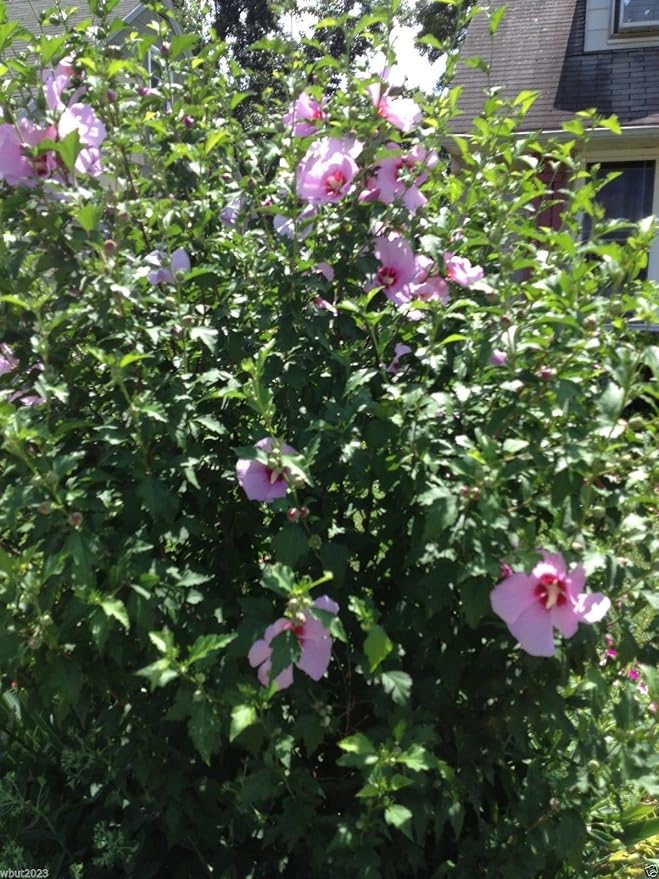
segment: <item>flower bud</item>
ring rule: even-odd
[[[549,801],[549,807],[552,811],[556,811],[560,809],[561,804],[559,799],[555,797],[552,797]]]
[[[195,120],[191,115],[185,114],[182,119],[183,124],[186,128],[191,129],[195,126]]]
[[[292,523],[298,522],[301,517],[301,511],[295,507],[293,507],[288,510],[287,515],[288,521]]]
[[[115,254],[118,248],[117,243],[112,239],[108,239],[104,241],[103,248],[104,251],[107,256],[111,256]]]
[[[306,506],[302,506],[299,511],[301,520],[302,519],[306,519],[309,515],[310,511],[308,507]]]
[[[556,372],[552,367],[544,366],[540,368],[538,373],[539,377],[544,381],[550,381],[556,378]]]
[[[113,88],[108,88],[106,92],[106,98],[109,103],[114,103],[117,99],[117,93]]]
[[[161,56],[165,57],[169,56],[171,50],[171,46],[169,42],[165,41],[161,44],[160,50]]]
[[[81,513],[77,511],[73,511],[69,516],[69,523],[71,526],[76,528],[80,526],[83,520],[83,517]]]

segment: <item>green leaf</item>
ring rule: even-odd
[[[508,454],[515,454],[520,451],[529,447],[530,443],[526,440],[515,438],[504,440],[503,447],[503,451]]]
[[[173,59],[195,47],[199,40],[198,36],[193,34],[181,34],[173,37],[170,42],[169,58]]]
[[[191,327],[190,334],[191,341],[200,340],[208,349],[212,353],[214,353],[217,343],[218,329],[206,326]]]
[[[369,661],[369,669],[372,673],[388,655],[393,648],[393,644],[384,629],[380,626],[376,624],[368,633],[364,643],[364,651]]]
[[[406,767],[416,772],[431,769],[436,763],[435,758],[430,754],[420,745],[414,744],[397,758],[397,762],[404,764]]]
[[[412,680],[409,674],[402,671],[388,671],[381,674],[380,679],[386,693],[390,695],[396,704],[404,704],[409,700],[412,684]]]
[[[231,721],[229,738],[231,742],[237,738],[243,730],[257,722],[258,716],[256,709],[252,706],[248,705],[238,705],[233,708],[231,714]]]
[[[285,565],[297,566],[300,561],[308,552],[308,541],[306,533],[301,525],[297,524],[285,525],[279,533],[275,535],[272,541],[273,551],[276,558]]]
[[[350,753],[354,753],[362,755],[375,754],[376,752],[375,747],[364,733],[357,733],[339,741],[338,746],[340,749]]]
[[[494,36],[507,10],[507,5],[505,4],[491,13],[489,19],[489,31],[490,35]]]
[[[408,808],[399,804],[395,804],[387,807],[384,814],[385,822],[394,827],[404,834],[409,840],[414,841],[411,830],[412,813]]]
[[[75,218],[78,223],[86,232],[90,233],[96,230],[103,215],[103,206],[96,204],[87,204],[74,214]]]
[[[270,683],[286,668],[298,659],[301,653],[301,646],[295,634],[290,630],[286,630],[275,637],[271,642],[272,652],[271,660]]]
[[[221,720],[214,705],[204,698],[193,700],[191,713],[188,723],[188,731],[193,742],[204,763],[209,765],[212,754],[220,751],[221,741]]]
[[[76,161],[81,149],[81,144],[78,130],[74,130],[64,138],[58,140],[54,145],[54,149],[62,161],[69,173],[73,173]]]
[[[162,687],[178,677],[178,671],[171,667],[170,661],[167,657],[163,657],[137,671],[135,674],[148,679],[150,683],[151,691],[158,687]]]
[[[120,369],[122,369],[131,364],[137,362],[150,358],[151,354],[136,352],[130,352],[122,357],[118,365]]]
[[[149,639],[160,652],[166,654],[175,654],[176,649],[172,632],[164,628],[162,631],[151,631],[148,635]]]
[[[213,652],[223,649],[238,636],[234,633],[232,634],[216,634],[199,636],[190,648],[186,663],[190,665],[203,659]]]
[[[226,428],[222,423],[212,416],[201,415],[196,417],[195,422],[201,424],[205,427],[212,433],[219,435],[225,434],[227,432]]]
[[[127,611],[123,601],[116,599],[103,599],[99,602],[101,607],[107,616],[117,619],[126,630],[130,630],[130,623]]]
[[[624,400],[624,391],[616,384],[611,381],[598,401],[598,408],[605,420],[609,423],[613,423],[619,418],[622,408]]]
[[[294,572],[291,568],[283,564],[277,563],[265,568],[262,576],[261,583],[264,587],[283,597],[288,597],[295,586],[295,577]]]

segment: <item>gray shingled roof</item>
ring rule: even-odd
[[[507,0],[507,9],[492,44],[486,16],[478,15],[470,25],[462,50],[463,59],[478,55],[491,63],[490,85],[503,86],[503,94],[511,98],[524,89],[539,91],[540,96],[527,116],[524,129],[556,130],[577,111],[593,108],[604,114],[617,114],[623,124],[642,126],[659,125],[659,47],[622,49],[584,53],[584,37],[586,0]],[[455,83],[464,87],[457,105],[463,114],[452,123],[454,131],[461,133],[469,131],[473,117],[481,111],[484,102],[483,91],[488,85],[488,78],[483,72],[460,63]],[[500,7],[505,0],[492,0],[492,8]]]
[[[39,29],[39,13],[53,6],[53,0],[6,0],[6,10],[8,20],[18,21],[32,33],[37,33]],[[66,0],[62,5],[66,9],[77,7],[77,11],[72,20],[75,24],[91,16],[86,0]],[[124,18],[141,5],[140,0],[120,0],[112,13],[112,17]],[[47,26],[44,30],[48,33],[55,33],[60,29],[55,26]]]

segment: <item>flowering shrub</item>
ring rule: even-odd
[[[492,93],[470,136],[446,150],[457,94],[407,94],[372,26],[392,24],[384,8],[356,24],[356,32],[386,54],[349,71],[337,90],[333,58],[306,64],[294,46],[275,41],[260,48],[276,54],[274,81],[243,125],[239,120],[241,70],[224,63],[224,47],[158,27],[118,43],[110,2],[89,4],[94,23],[49,39],[0,23],[2,135],[13,147],[0,158],[0,423],[4,451],[0,466],[0,808],[3,818],[0,865],[48,868],[56,876],[383,877],[580,877],[610,843],[598,812],[624,789],[629,797],[656,796],[656,526],[657,522],[656,345],[628,321],[657,319],[657,286],[639,279],[654,230],[649,221],[634,227],[626,245],[608,238],[583,159],[587,120],[573,120],[556,142],[516,133],[530,95],[508,104]],[[542,228],[536,217],[556,199],[539,174],[542,165],[568,169],[562,229]],[[156,89],[143,65],[150,47],[160,47],[164,79]],[[581,237],[582,215],[593,215],[594,238]],[[601,663],[606,636],[618,652]],[[648,693],[623,670],[636,669]]]

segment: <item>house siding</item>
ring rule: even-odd
[[[11,0],[6,0],[6,12],[8,20],[20,22],[29,32],[36,33],[41,30],[48,34],[56,34],[62,31],[59,25],[47,25],[42,28],[39,22],[39,15],[46,10],[53,7],[53,0]],[[93,17],[87,6],[86,0],[79,0],[74,4],[73,0],[69,3],[65,1],[62,5],[65,10],[76,5],[77,9],[70,21],[75,24]],[[123,19],[142,4],[138,0],[120,0],[111,14],[111,18],[119,18]]]
[[[463,57],[480,56],[487,60],[492,56],[490,83],[502,87],[504,96],[513,97],[523,89],[541,92],[525,121],[524,130],[556,130],[576,112],[593,108],[605,115],[616,114],[624,125],[647,126],[659,125],[659,45],[651,46],[627,40],[603,51],[585,51],[588,27],[602,19],[586,17],[591,1],[593,13],[606,11],[608,36],[608,0],[557,0],[551,3],[535,0],[508,0],[506,13],[492,45],[490,40],[486,16],[480,14],[470,25],[463,49]],[[466,132],[484,104],[483,91],[488,86],[488,78],[483,72],[460,65],[456,79],[462,90],[458,105],[463,114],[454,124],[455,132]],[[503,4],[495,0],[493,8]]]

